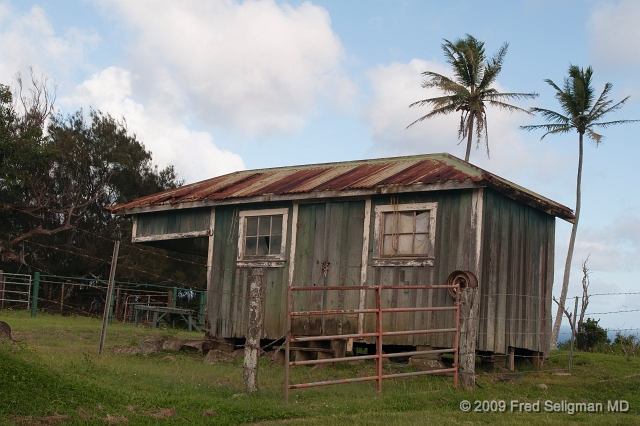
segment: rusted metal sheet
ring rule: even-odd
[[[341,191],[353,191],[380,190],[386,187],[409,187],[413,185],[426,185],[467,182],[492,187],[510,197],[528,203],[553,215],[572,222],[574,216],[572,210],[564,206],[448,154],[431,154],[426,155],[287,167],[236,172],[137,199],[130,202],[110,207],[111,212],[127,214],[133,210],[147,207],[174,206],[186,203],[200,202],[205,204],[229,200],[249,199],[253,197],[270,195],[280,197],[309,193],[311,198],[328,191],[336,192],[339,197]]]

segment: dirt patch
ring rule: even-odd
[[[70,416],[66,415],[60,415],[56,414],[51,416],[33,417],[16,418],[10,419],[15,425],[36,426],[51,426],[56,425],[62,422],[70,420]]]
[[[162,350],[169,351],[182,351],[198,353],[203,353],[203,340],[185,340],[177,339],[172,336],[156,336],[141,340],[137,346],[115,346],[111,347],[112,352],[116,354],[134,355],[138,354],[147,355],[158,352]]]
[[[109,424],[123,424],[129,423],[129,419],[127,417],[123,416],[112,416],[108,414],[107,415],[104,419],[105,422]]]
[[[218,350],[213,349],[209,351],[205,357],[204,363],[209,364],[213,364],[221,361],[226,362],[231,362],[235,360],[235,358],[232,353],[225,352]]]
[[[156,419],[162,419],[169,418],[174,416],[178,413],[177,412],[176,408],[162,408],[155,412],[154,412],[150,410],[143,410],[142,412],[146,415],[152,417]]]
[[[92,418],[93,416],[85,411],[82,407],[81,407],[76,410],[76,411],[81,419],[84,420],[88,420]]]
[[[218,415],[216,411],[212,409],[207,409],[203,411],[202,416],[203,417],[214,417]]]

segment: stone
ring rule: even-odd
[[[139,344],[140,353],[146,355],[152,353],[158,352],[162,348],[163,340],[161,337],[153,337],[142,340]]]
[[[231,354],[215,349],[209,351],[205,357],[204,363],[209,364],[213,364],[221,361],[226,362],[232,362],[234,359]]]
[[[121,347],[115,346],[111,348],[114,354],[119,354],[134,355],[140,353],[141,353],[140,348],[136,346],[126,347]]]
[[[4,322],[5,321],[0,321],[0,341],[4,340],[8,340],[12,342],[13,342],[13,339],[11,335],[11,328],[8,323]]]
[[[419,370],[424,371],[436,370],[443,369],[447,368],[442,362],[436,359],[430,359],[425,357],[419,356],[412,356],[409,360],[409,366],[412,366]]]
[[[182,342],[181,350],[184,350],[193,352],[202,353],[203,351],[203,346],[204,340],[187,340]]]
[[[182,339],[180,339],[173,337],[168,337],[162,344],[162,348],[163,350],[172,351],[180,351],[182,346],[184,342]]]
[[[537,387],[544,390],[548,390],[548,386],[546,384],[540,383],[542,384],[538,384]]]

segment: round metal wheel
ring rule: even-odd
[[[447,281],[447,285],[452,286],[458,284],[461,289],[468,287],[473,288],[477,288],[478,284],[477,277],[473,273],[469,271],[465,271],[457,270],[450,274]],[[456,292],[454,288],[449,288],[448,291],[451,296],[455,299],[456,297]]]

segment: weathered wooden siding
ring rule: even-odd
[[[186,233],[197,231],[204,231],[209,229],[210,208],[200,208],[198,209],[182,209],[143,214],[137,215],[137,224],[135,237],[145,237],[154,235]]]
[[[216,206],[212,266],[212,284],[208,297],[212,299],[210,304],[208,337],[223,338],[245,338],[249,317],[249,286],[250,268],[237,266],[238,230],[239,211],[280,208],[289,208],[289,215],[286,250],[286,258],[288,258],[291,230],[291,203],[272,203],[268,204],[248,204],[240,206]],[[288,272],[288,263],[283,267],[264,268],[265,298],[263,309],[263,338],[276,339],[282,337],[284,330],[284,321],[286,308],[285,301]]]
[[[391,195],[375,196],[371,200],[367,278],[367,285],[444,285],[450,273],[456,270],[468,270],[479,276],[481,299],[478,350],[506,354],[508,346],[546,352],[550,327],[555,217],[486,189],[399,194],[397,202],[401,204],[438,202],[434,266],[373,266],[375,222],[373,213],[376,206],[391,204]],[[250,269],[236,267],[239,211],[246,210],[289,207],[287,239],[291,239],[292,227],[296,226],[296,251],[292,286],[360,286],[365,200],[341,201],[299,204],[297,223],[293,223],[291,204],[277,203],[217,207],[215,221],[210,319],[210,337],[245,337],[248,318],[248,278]],[[265,296],[263,338],[276,339],[283,335],[286,309],[285,297],[288,280],[291,242],[287,240],[286,267],[264,268]],[[357,309],[359,302],[358,291],[327,292],[297,292],[294,304],[296,310]],[[388,331],[454,327],[454,312],[385,314],[384,329]],[[444,290],[390,290],[383,293],[383,307],[453,306],[453,298]],[[300,318],[293,322],[294,333],[308,335],[358,332],[358,315]],[[385,343],[447,347],[453,344],[453,333],[432,335],[401,336],[386,339]],[[474,227],[473,210],[479,196],[482,201],[481,251],[475,249],[478,230]],[[373,315],[364,315],[364,332],[375,331]],[[374,307],[374,292],[367,292],[366,307]],[[327,261],[329,266],[325,277],[322,266]]]
[[[476,265],[472,221],[472,190],[440,191],[428,193],[402,194],[398,196],[398,204],[411,203],[438,202],[436,223],[435,257],[434,266],[411,267],[387,266],[368,266],[369,283],[373,285],[445,285],[450,273],[456,270],[468,270],[476,273]],[[387,314],[383,324],[385,331],[395,331],[417,329],[449,328],[454,327],[454,312],[428,312]],[[453,306],[454,300],[446,290],[396,290],[383,292],[383,307]],[[445,347],[453,345],[454,333],[429,335],[400,336],[386,339],[386,343],[414,345],[430,345],[434,347]],[[377,205],[391,204],[391,196],[379,196],[372,199],[372,210]],[[365,332],[374,332],[374,318],[370,316],[366,319]],[[373,254],[373,243],[369,251],[369,265],[372,265]],[[373,294],[369,294],[366,306],[373,306]],[[370,239],[373,241],[376,223],[372,223]]]
[[[362,250],[365,201],[347,201],[330,203],[304,204],[299,205],[295,266],[293,286],[360,286],[360,273]],[[316,310],[357,309],[359,301],[359,291],[313,291],[313,292],[295,292],[294,309],[298,311]],[[357,332],[357,315],[335,315],[321,317],[301,318],[293,322],[292,326],[295,333],[309,335],[322,334],[353,333]],[[324,262],[328,263],[328,270],[325,275],[323,268]]]
[[[548,346],[551,329],[551,300],[554,266],[554,252],[555,218],[530,206],[517,202],[491,190],[485,190],[484,201],[482,259],[483,267],[480,281],[481,297],[478,350],[499,353],[508,353],[508,346],[542,352],[548,355]]]

